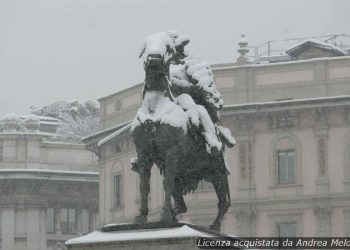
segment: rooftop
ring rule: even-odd
[[[309,41],[311,41],[331,47],[348,55],[350,55],[350,35],[343,33],[341,34],[329,35],[291,38],[278,40],[272,40],[262,43],[264,44],[253,46],[251,45],[246,47],[250,50],[247,56],[252,62],[260,62],[265,58],[274,60],[279,61],[283,61],[288,60],[286,51],[303,43]],[[284,56],[286,58],[280,58]]]

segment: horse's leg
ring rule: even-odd
[[[178,161],[179,155],[177,146],[174,146],[167,152],[165,162],[165,168],[163,184],[165,192],[165,198],[163,210],[162,220],[166,223],[172,223],[177,221],[176,217],[172,209],[171,198],[172,195],[174,190],[174,182],[177,166],[178,168]]]
[[[226,174],[222,173],[221,175],[221,173],[216,176],[213,179],[212,183],[214,187],[219,201],[218,204],[218,212],[217,216],[212,225],[210,225],[210,229],[218,231],[220,231],[221,225],[223,218],[231,204],[230,205],[231,202],[229,196],[228,178]]]
[[[139,188],[140,188],[141,200],[140,214],[134,218],[134,223],[139,224],[143,224],[147,222],[147,216],[149,211],[148,206],[148,197],[150,190],[150,179],[151,171],[150,171],[152,164],[149,163],[139,168],[140,183]]]
[[[187,209],[183,196],[183,193],[181,189],[175,183],[174,188],[174,190],[172,194],[175,204],[174,205],[174,211],[175,215],[182,214],[180,213],[184,213],[188,210]]]

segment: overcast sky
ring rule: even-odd
[[[258,0],[254,1],[218,0],[39,0],[0,0],[0,117],[7,113],[28,113],[30,105],[44,106],[59,100],[85,99],[97,99],[133,85],[143,80],[142,62],[137,58],[145,37],[152,33],[172,29],[178,30],[192,39],[187,51],[191,54],[199,55],[208,62],[234,61],[237,57],[237,42],[242,33],[246,33],[251,45],[258,45],[268,40],[343,33],[350,35],[350,0],[283,0]]]

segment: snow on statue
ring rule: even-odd
[[[157,53],[163,46],[158,46],[163,43],[172,48],[174,52],[172,64],[170,66],[170,94],[176,95],[175,102],[186,112],[191,124],[198,126],[202,126],[204,130],[203,134],[207,141],[207,149],[210,154],[212,147],[215,150],[221,150],[222,146],[220,139],[224,141],[228,146],[233,146],[236,144],[235,140],[230,134],[228,130],[220,126],[214,124],[219,121],[218,112],[223,106],[223,101],[220,93],[216,88],[213,75],[209,65],[197,57],[190,57],[185,54],[184,47],[189,43],[189,39],[183,36],[178,31],[170,31],[165,33],[159,33],[149,36],[146,41],[147,47],[144,48],[141,54],[145,64],[150,53]],[[154,99],[148,100],[150,98],[144,94],[144,104],[138,113],[139,117],[145,119],[148,113],[147,108]],[[166,117],[163,117],[162,123],[170,123],[175,121],[168,120]],[[150,120],[158,119],[159,114],[154,114]],[[165,60],[170,60],[169,55],[166,53]],[[158,106],[167,106],[162,103]],[[174,115],[175,120],[180,118]],[[133,128],[138,121],[133,123]]]
[[[199,58],[187,56],[184,48],[190,40],[176,31],[170,31],[151,35],[147,38],[140,56],[143,60],[146,75],[143,90],[143,101],[131,126],[132,134],[135,144],[138,158],[132,161],[132,169],[140,174],[141,205],[140,213],[135,219],[135,223],[143,223],[147,222],[148,206],[148,196],[150,188],[150,170],[154,163],[159,167],[164,176],[165,201],[163,210],[162,221],[166,223],[176,222],[176,215],[188,211],[182,196],[196,189],[198,184],[203,179],[213,184],[219,200],[217,216],[210,229],[220,230],[222,219],[230,205],[230,199],[227,175],[229,174],[224,161],[224,151],[226,147],[233,147],[236,143],[228,129],[217,125],[219,118],[218,110],[223,106],[222,98],[216,87],[210,66]],[[175,202],[175,207],[172,209],[171,196]]]

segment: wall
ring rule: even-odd
[[[8,250],[12,249],[17,250],[23,249],[30,250],[51,250],[63,249],[65,241],[82,234],[82,210],[86,208],[89,212],[89,232],[98,226],[98,185],[97,158],[95,154],[85,149],[85,145],[72,144],[52,141],[51,135],[35,131],[2,131],[0,135],[0,233],[1,249]],[[72,234],[64,234],[60,228],[60,208],[73,208],[76,212],[76,232]],[[47,233],[47,208],[55,208],[55,233]]]
[[[280,63],[262,64],[255,64],[240,66],[234,66],[231,64],[225,64],[211,65],[217,85],[223,97],[225,105],[274,101],[289,99],[300,99],[333,96],[350,94],[348,86],[350,82],[350,56],[342,56],[344,57],[324,58],[317,58],[308,60],[294,61],[289,61]],[[100,129],[104,130],[125,122],[132,120],[135,114],[141,100],[142,84],[137,84],[127,89],[99,99],[101,106],[101,120]]]
[[[342,97],[350,94],[350,56],[349,57],[325,58],[261,65],[233,66],[229,64],[213,66],[213,71],[219,88],[227,105],[221,112],[221,120],[224,126],[229,127],[236,137],[238,145],[226,153],[231,173],[229,177],[232,205],[225,218],[222,228],[224,232],[243,236],[276,236],[276,223],[292,220],[297,223],[297,234],[305,236],[326,236],[331,235],[342,236],[350,234],[350,229],[346,224],[350,219],[349,213],[350,201],[349,127],[349,97]],[[138,183],[137,174],[130,171],[130,158],[136,155],[129,133],[121,137],[117,137],[112,143],[121,143],[126,146],[117,154],[110,154],[100,159],[101,173],[101,187],[100,194],[101,224],[120,222],[132,222],[139,205],[137,197],[139,192],[134,185]],[[215,192],[211,189],[197,191],[186,199],[189,210],[185,215],[180,215],[178,219],[209,225],[217,212]],[[275,185],[275,158],[276,147],[295,147],[297,158],[297,183],[290,185]],[[151,190],[149,202],[150,210],[149,220],[159,219],[163,202],[162,179],[154,167],[151,182]],[[119,173],[123,175],[123,207],[113,208],[113,189],[112,176]],[[103,129],[127,121],[122,118],[127,113],[128,119],[133,116],[135,109],[126,109],[122,116],[118,115],[124,111],[111,112],[108,118],[102,118],[101,122]],[[124,98],[124,91],[105,98],[101,98],[101,103],[112,103]],[[128,90],[128,94],[141,92],[141,85],[137,85],[133,88]],[[112,152],[109,145],[102,150]]]
[[[2,158],[0,161],[0,169],[3,168],[9,169],[14,168],[43,169],[62,170],[87,171],[96,171],[97,159],[95,154],[85,149],[84,144],[74,144],[48,141],[47,135],[39,132],[30,134],[7,132],[0,132],[0,145],[2,149]]]

